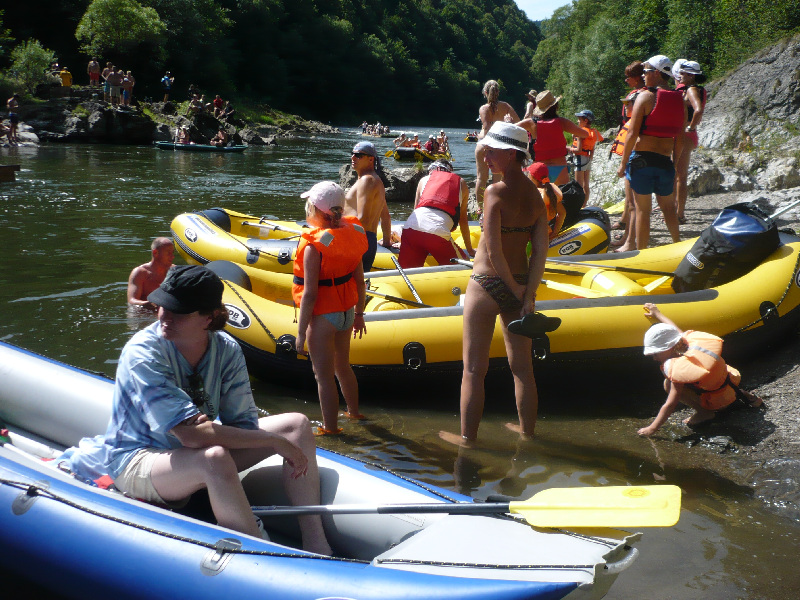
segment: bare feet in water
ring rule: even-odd
[[[516,423],[506,423],[505,427],[509,430],[520,435],[521,438],[526,440],[533,439],[534,434],[528,434],[522,431],[521,426]]]
[[[445,431],[439,431],[439,437],[444,441],[453,444],[460,447],[467,448],[472,448],[476,446],[476,440],[470,440],[458,434],[453,433]]]

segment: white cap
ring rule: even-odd
[[[300,198],[306,198],[308,202],[324,213],[331,215],[332,213],[331,209],[335,207],[344,208],[345,194],[343,189],[337,183],[330,181],[324,181],[316,184],[309,190],[301,194]]]
[[[645,62],[655,69],[670,77],[672,76],[672,62],[667,56],[663,55],[655,55],[647,60]]]
[[[680,68],[680,72],[698,75],[703,73],[700,66],[698,62],[694,61],[690,61],[686,60],[688,61],[684,61]]]
[[[681,339],[681,335],[679,330],[673,326],[662,323],[658,323],[650,327],[645,334],[644,339],[644,355],[652,355],[669,350],[675,346]]]

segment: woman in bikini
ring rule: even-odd
[[[461,436],[444,431],[439,434],[442,439],[463,446],[470,446],[476,440],[485,400],[484,381],[489,365],[489,350],[495,328],[496,316],[500,315],[507,356],[514,380],[519,423],[506,426],[524,436],[532,436],[537,418],[538,396],[533,371],[530,338],[510,333],[507,327],[510,322],[534,311],[536,290],[544,271],[548,240],[547,212],[535,184],[527,178],[522,169],[523,161],[530,158],[527,148],[528,136],[524,129],[508,123],[496,122],[478,144],[484,148],[486,164],[493,173],[502,175],[502,180],[487,187],[485,195],[483,232],[475,256],[472,276],[468,284],[464,309],[463,352],[464,365],[461,389]],[[527,257],[526,246],[530,242],[532,246],[531,260]]]
[[[499,84],[494,80],[489,80],[484,85],[482,93],[488,102],[479,108],[479,118],[483,127],[478,135],[479,142],[485,136],[495,122],[508,120],[513,124],[520,120],[518,115],[510,104],[499,100]],[[489,178],[489,169],[485,163],[485,148],[478,143],[475,152],[477,174],[476,187],[476,199],[478,210],[482,210],[484,194]]]
[[[562,185],[568,183],[569,177],[566,158],[567,154],[567,147],[564,132],[569,133],[578,138],[585,138],[590,134],[578,125],[566,118],[558,116],[557,112],[561,96],[555,97],[549,90],[545,90],[536,96],[536,107],[533,112],[533,119],[523,121],[518,125],[527,128],[535,142],[533,146],[536,160],[545,164],[548,168],[550,180],[557,185]]]

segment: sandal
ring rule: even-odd
[[[353,414],[348,411],[346,412],[342,412],[341,414],[346,417],[350,419],[357,420],[366,420],[367,418],[366,416],[360,413]]]
[[[343,428],[340,427],[335,430],[330,430],[325,428],[321,426],[317,426],[313,433],[316,436],[334,435],[338,435],[343,432]]]
[[[687,220],[685,216],[678,216],[678,223],[682,225],[687,223]]]
[[[613,225],[611,227],[612,230],[618,230],[625,231],[627,227],[627,223],[623,221],[619,220],[621,221],[618,221]]]

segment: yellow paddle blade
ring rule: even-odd
[[[394,150],[392,150],[390,149],[385,152],[384,156],[388,158],[389,157],[390,157],[394,154]]]
[[[538,493],[529,500],[509,503],[510,512],[521,515],[532,525],[538,527],[655,527],[676,525],[679,518],[681,502],[681,489],[673,485],[656,485],[652,486],[621,486],[566,488],[551,488]]]
[[[656,279],[652,282],[643,287],[648,294],[649,293],[656,289],[671,278],[671,276],[666,275]]]

